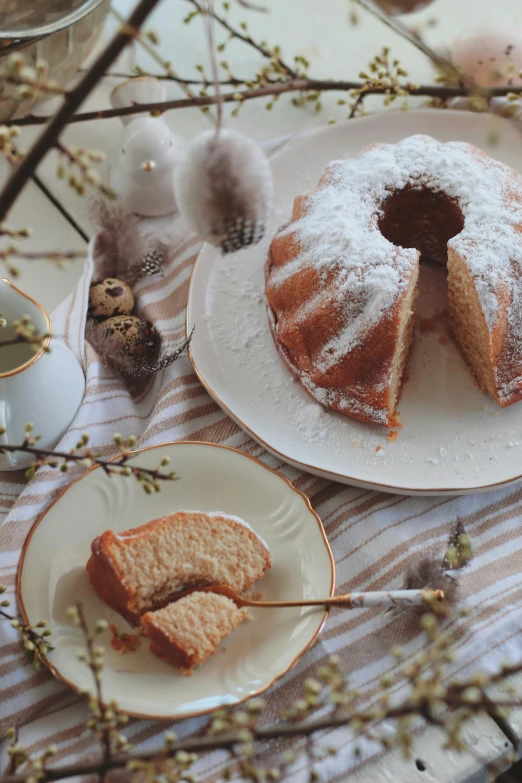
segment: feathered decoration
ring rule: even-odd
[[[163,268],[165,261],[165,252],[161,249],[158,248],[146,254],[144,258],[141,270],[141,278],[148,275],[153,276],[158,276],[163,275]]]
[[[405,575],[404,583],[401,589],[442,589],[444,592],[446,605],[451,605],[455,604],[457,597],[457,591],[458,585],[455,577],[443,569],[441,560],[440,553],[433,552],[431,553],[423,554],[411,563]],[[416,609],[423,612],[425,608],[417,605]]]
[[[193,231],[202,239],[222,249],[224,253],[234,252],[246,246],[258,243],[264,235],[272,203],[273,184],[270,166],[261,148],[251,139],[235,131],[222,130],[202,132],[186,145],[174,173],[174,188],[179,211]]]
[[[418,553],[410,563],[404,577],[404,582],[400,589],[443,589],[445,596],[445,601],[437,609],[446,612],[458,601],[458,575],[457,571],[466,565],[472,557],[470,540],[465,531],[462,521],[458,518],[451,531],[447,545],[443,553],[434,549]],[[394,607],[386,611],[396,614],[406,611],[410,612],[422,613],[426,611],[425,607],[421,606]]]
[[[462,521],[458,518],[450,535],[447,547],[442,564],[442,568],[446,570],[450,570],[463,567],[472,557],[471,541],[465,531]]]
[[[144,276],[161,274],[168,255],[168,247],[152,236],[143,235],[140,229],[141,219],[135,214],[127,211],[117,202],[99,198],[91,204],[91,219],[98,232],[94,249],[95,261],[95,277],[100,279],[110,277],[115,277],[127,283],[132,287]]]

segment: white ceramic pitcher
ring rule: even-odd
[[[78,410],[85,390],[85,378],[81,367],[73,352],[57,337],[49,337],[44,346],[51,348],[48,352],[42,347],[36,354],[27,343],[22,342],[9,346],[0,347],[0,427],[6,427],[6,433],[0,437],[0,443],[23,443],[26,423],[30,422],[34,424],[33,434],[41,436],[37,446],[52,450],[67,430]],[[6,279],[0,279],[0,314],[9,326],[0,329],[0,343],[13,338],[13,331],[9,327],[12,322],[28,315],[40,334],[51,334],[50,318],[40,304],[19,289]],[[21,452],[0,454],[0,470],[13,470],[28,467],[34,459],[32,455]]]

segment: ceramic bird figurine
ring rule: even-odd
[[[173,171],[182,146],[181,141],[174,135],[161,117],[153,117],[148,114],[133,114],[122,118],[124,125],[122,136],[114,154],[110,171],[110,183],[128,210],[144,216],[157,216],[169,214],[176,209],[173,182]],[[135,104],[157,102],[165,100],[165,88],[163,83],[153,77],[137,77],[117,86],[111,94],[111,104],[116,108],[129,106]]]

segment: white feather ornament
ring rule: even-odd
[[[234,252],[243,247],[259,242],[264,234],[272,203],[273,187],[271,170],[263,151],[253,140],[235,131],[221,130],[203,132],[185,147],[174,173],[174,186],[176,201],[181,215],[200,238],[222,249],[224,253]]]

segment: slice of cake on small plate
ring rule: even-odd
[[[144,632],[150,640],[150,648],[152,652],[170,663],[181,668],[184,674],[191,674],[194,668],[208,659],[215,652],[220,641],[231,633],[234,628],[249,617],[248,609],[240,608],[228,597],[210,592],[194,592],[156,611],[146,613],[142,618]]]
[[[108,530],[92,542],[92,554],[87,564],[87,569],[92,585],[102,600],[125,617],[131,624],[138,625],[143,614],[167,606],[180,591],[200,586],[227,584],[240,594],[250,588],[271,566],[271,554],[266,544],[242,519],[219,512],[178,511],[119,534]]]

